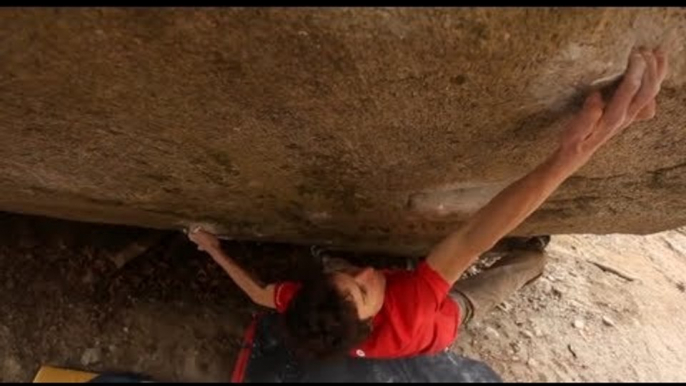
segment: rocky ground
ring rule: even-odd
[[[0,214],[0,351],[0,381],[30,381],[42,363],[92,371],[117,370],[141,372],[166,381],[228,381],[243,330],[255,309],[208,257],[194,250],[182,234],[129,228],[58,221],[18,215]],[[509,381],[686,381],[686,292],[686,234],[680,230],[648,236],[556,236],[549,246],[550,262],[543,277],[462,333],[455,349],[467,355],[486,361]],[[267,281],[303,276],[305,268],[312,267],[309,248],[283,245],[226,243],[226,250]],[[376,257],[375,264],[386,265],[397,259]],[[365,258],[351,255],[352,261]]]
[[[550,260],[543,278],[524,289],[494,312],[465,331],[458,342],[457,349],[466,355],[485,360],[509,381],[532,381],[665,382],[686,380],[686,292],[686,231],[680,230],[645,236],[615,235],[575,235],[554,237],[548,248]]]

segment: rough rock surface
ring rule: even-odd
[[[620,75],[633,44],[655,45],[672,31],[678,38],[671,53],[672,69],[660,98],[658,117],[621,135],[517,230],[516,234],[551,233],[649,233],[686,224],[686,96],[683,39],[686,34],[686,11],[679,9],[552,9],[278,9],[2,9],[0,19],[0,210],[47,215],[61,218],[165,228],[180,227],[192,221],[205,221],[231,237],[321,244],[401,252],[424,250],[506,184],[529,170],[552,149],[561,125],[593,82]]]

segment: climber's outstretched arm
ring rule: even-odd
[[[655,100],[667,71],[666,53],[659,50],[638,50],[632,53],[627,69],[621,82],[610,101],[604,102],[599,92],[592,93],[586,100],[582,109],[566,127],[558,147],[547,159],[527,175],[507,187],[476,213],[462,226],[436,246],[427,258],[427,263],[451,284],[458,280],[463,273],[480,255],[493,247],[495,243],[512,231],[543,203],[560,185],[563,181],[583,166],[602,145],[635,121],[649,119],[655,115]]]

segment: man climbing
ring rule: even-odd
[[[567,125],[555,151],[531,172],[506,188],[434,248],[416,269],[384,272],[369,268],[349,267],[299,283],[289,282],[264,285],[253,279],[221,250],[218,240],[208,232],[195,229],[189,236],[201,249],[209,253],[255,303],[281,311],[286,333],[291,343],[301,351],[320,358],[346,354],[360,357],[393,358],[436,353],[447,348],[456,338],[460,325],[488,311],[515,291],[541,275],[546,260],[542,248],[512,253],[487,270],[466,280],[457,281],[478,258],[519,225],[547,199],[565,180],[582,167],[607,142],[634,122],[653,118],[656,110],[656,98],[667,71],[667,56],[661,49],[653,50],[642,49],[632,52],[625,74],[609,101],[604,101],[598,91],[591,93],[578,113]]]

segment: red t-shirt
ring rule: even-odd
[[[373,319],[371,335],[362,345],[351,352],[352,356],[375,358],[396,358],[422,354],[430,354],[442,351],[452,343],[457,335],[460,317],[460,310],[456,303],[447,296],[450,286],[439,274],[423,261],[414,271],[397,270],[384,272],[387,280],[384,303],[380,311]],[[276,285],[274,301],[278,312],[284,312],[301,285],[297,282],[283,282]]]

